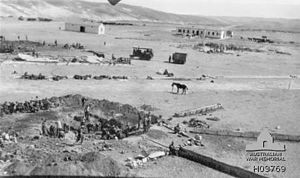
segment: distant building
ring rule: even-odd
[[[105,26],[101,23],[96,23],[78,22],[79,23],[66,22],[65,25],[65,29],[66,31],[70,31],[86,33],[91,33],[101,35],[105,34]]]
[[[233,32],[228,30],[221,29],[215,28],[216,29],[208,28],[188,27],[177,27],[176,32],[176,34],[186,36],[196,36],[204,38],[205,38],[224,39],[233,37]]]

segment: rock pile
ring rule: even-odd
[[[65,79],[68,79],[68,77],[66,76],[54,75],[56,76],[52,76],[51,78],[53,81],[57,81]]]
[[[118,80],[116,79],[120,79],[124,80],[129,78],[126,76],[113,76],[105,75],[101,75],[99,76],[94,76],[93,79],[98,80],[107,79],[112,80],[110,79]]]
[[[86,80],[92,78],[92,76],[90,75],[82,75],[84,76],[80,75],[74,75],[73,78],[77,80]]]
[[[0,115],[4,114],[23,113],[33,113],[37,112],[41,110],[47,110],[51,108],[54,108],[59,106],[59,104],[55,102],[53,102],[53,99],[49,99],[45,98],[46,99],[36,100],[32,100],[23,102],[25,103],[19,102],[5,102],[2,104],[0,104]]]
[[[41,74],[41,73],[37,75],[33,74],[28,74],[26,71],[21,77],[21,79],[36,80],[45,80],[46,78],[47,77]]]

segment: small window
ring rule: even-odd
[[[177,29],[179,30],[177,31],[181,33],[183,31],[181,29]]]
[[[189,33],[189,30],[187,30],[187,33]]]
[[[212,32],[212,36],[213,35],[216,33]]]
[[[210,35],[210,32],[208,32],[208,35]]]
[[[183,30],[183,33],[185,33],[185,30]]]

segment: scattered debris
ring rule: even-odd
[[[257,38],[253,37],[252,38],[248,37],[249,42],[250,41],[253,41],[259,43],[273,43],[275,42],[267,38],[269,37],[266,36],[262,36],[261,38]]]
[[[68,79],[68,77],[66,76],[54,75],[56,76],[52,76],[51,79],[54,81],[59,81],[64,79]]]
[[[117,79],[126,80],[129,78],[126,76],[111,76],[105,75],[101,75],[99,76],[94,76],[93,79],[98,80],[107,79],[111,80],[109,79],[119,80]]]
[[[78,75],[74,75],[74,77],[73,78],[77,80],[85,80],[90,79],[93,77],[90,75],[82,75],[84,76]]]
[[[174,75],[174,73],[170,73],[166,68],[165,70],[161,70],[155,73],[159,75],[164,75],[168,77],[173,77]]]
[[[150,160],[155,160],[162,157],[166,156],[168,154],[164,151],[156,151],[151,153],[147,156],[139,155],[134,158],[134,159],[130,157],[125,160],[126,164],[124,165],[132,169],[138,168],[139,167],[143,167],[145,163],[146,163]]]
[[[189,124],[189,127],[206,128],[207,129],[211,127],[204,121],[195,119],[196,118],[192,118],[189,122],[188,126]]]
[[[162,157],[166,155],[166,152],[162,151],[156,151],[158,152],[154,152],[150,154],[149,154],[148,158],[153,159],[151,160],[156,159]]]
[[[232,54],[228,51],[238,51],[245,52],[243,51],[250,52],[265,52],[264,50],[258,49],[254,49],[247,47],[241,46],[237,46],[233,44],[223,44],[215,43],[209,42],[211,43],[205,43],[204,45],[201,43],[197,44],[193,46],[193,49],[198,50],[201,52],[204,52],[210,54],[214,53],[227,54]]]
[[[45,80],[46,78],[47,77],[41,74],[41,73],[37,75],[33,74],[29,74],[26,72],[19,78],[23,79],[32,80]]]
[[[205,119],[208,119],[206,120],[216,121],[220,121],[220,118],[216,117],[209,117]]]
[[[153,77],[149,76],[148,75],[146,79],[149,80],[154,80]]]

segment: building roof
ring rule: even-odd
[[[180,26],[176,28],[178,28],[194,29],[202,29],[215,31],[222,30],[229,30],[229,28],[227,27],[219,27],[205,26]]]
[[[69,21],[64,23],[69,24],[81,25],[88,26],[99,26],[104,24],[102,23],[94,22],[90,22],[78,21]]]

